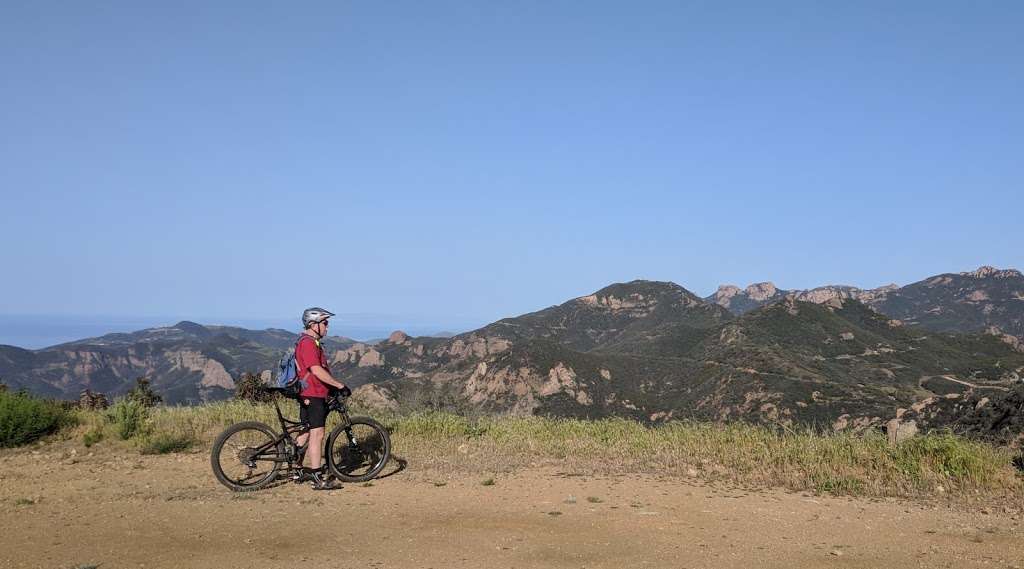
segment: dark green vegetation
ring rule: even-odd
[[[106,411],[106,417],[114,426],[117,434],[121,440],[128,440],[142,433],[145,429],[148,416],[148,407],[137,400],[125,397],[119,400]]]
[[[126,399],[132,400],[137,402],[144,407],[153,407],[163,402],[163,398],[153,390],[149,380],[143,377],[136,378],[136,385],[125,395]]]
[[[1012,444],[1020,440],[1024,429],[1024,383],[1017,383],[1006,389],[990,389],[978,388],[969,390],[964,396],[954,398],[936,397],[932,403],[919,409],[913,409],[904,415],[905,420],[913,420],[926,428],[948,428],[959,434],[1000,444]]]
[[[903,287],[872,303],[873,307],[886,315],[933,330],[948,332],[980,332],[991,326],[997,326],[1005,333],[1024,338],[1024,276],[1016,270],[999,270],[983,267],[978,270],[966,273],[949,273],[935,276]]]
[[[73,422],[73,417],[58,403],[39,399],[24,393],[12,393],[8,391],[0,391],[0,448],[24,445]]]
[[[152,434],[146,437],[142,442],[140,449],[141,454],[164,454],[180,452],[187,450],[191,448],[199,442],[191,432],[165,432],[161,431]]]
[[[677,419],[754,421],[778,426],[803,425],[832,428],[881,426],[898,411],[935,395],[959,395],[973,388],[1006,388],[1024,371],[1024,355],[993,336],[938,333],[897,323],[851,298],[820,304],[785,298],[736,318],[720,306],[705,303],[674,283],[638,282],[613,286],[555,307],[499,322],[448,341],[401,338],[374,346],[371,366],[357,353],[340,364],[341,375],[376,385],[376,394],[399,402],[430,402],[433,409],[529,412],[552,416],[588,418],[623,416],[653,422]]]

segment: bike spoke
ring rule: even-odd
[[[240,486],[256,485],[262,482],[273,473],[276,464],[272,458],[268,458],[268,453],[273,452],[273,457],[277,456],[276,449],[272,451],[274,442],[273,438],[258,429],[245,429],[233,434],[223,445],[217,459],[220,467],[227,479]]]
[[[332,458],[334,463],[339,471],[350,476],[360,476],[375,469],[383,459],[384,444],[377,431],[367,424],[353,424],[350,433],[346,433],[346,438],[334,446]]]

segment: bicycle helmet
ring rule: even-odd
[[[327,310],[319,307],[311,307],[303,311],[302,318],[302,322],[305,329],[311,324],[320,322],[334,315],[334,314]]]

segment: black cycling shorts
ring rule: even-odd
[[[299,401],[300,409],[300,422],[308,424],[310,429],[315,428],[325,427],[327,412],[326,400],[324,398],[308,397],[300,397]]]

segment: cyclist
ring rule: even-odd
[[[331,388],[340,390],[346,397],[350,392],[349,388],[331,375],[321,342],[326,335],[329,323],[328,319],[334,314],[322,308],[313,307],[305,310],[302,315],[304,331],[297,344],[295,355],[299,379],[305,382],[305,388],[301,391],[299,399],[300,411],[300,421],[309,425],[309,431],[297,437],[296,441],[301,446],[308,441],[307,454],[310,467],[304,467],[301,479],[311,481],[314,489],[325,489],[329,487],[325,480],[325,474],[321,463],[327,411],[326,399]]]

